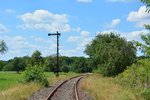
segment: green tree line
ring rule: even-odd
[[[42,55],[40,51],[36,50],[32,55],[31,57],[27,56],[21,57],[16,57],[7,61],[0,61],[0,71],[16,71],[18,73],[21,71],[23,71],[27,68],[25,67],[32,66],[36,66],[34,65],[42,67],[45,70],[43,71],[53,72],[55,70],[56,64],[56,56],[54,55],[49,56],[45,57],[40,56]],[[83,57],[74,57],[60,56],[59,61],[60,68],[59,69],[60,72],[67,72],[72,71],[80,73],[86,72],[90,72],[92,71],[92,67],[90,66],[88,60],[90,59]]]

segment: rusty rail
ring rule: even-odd
[[[80,77],[77,82],[76,82],[74,86],[74,90],[75,100],[79,100],[79,94],[78,96],[77,86],[79,82],[83,77],[85,75],[79,75],[81,76],[76,76],[68,79],[59,84],[56,88],[53,89],[53,90],[46,99],[47,100],[51,100],[52,97],[59,88],[68,81],[75,78]]]

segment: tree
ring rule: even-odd
[[[5,42],[3,41],[4,40],[0,41],[0,53],[2,54],[6,53],[6,52],[8,49]]]
[[[49,56],[45,58],[44,61],[44,65],[45,69],[44,67],[45,71],[55,72],[54,71],[54,70],[56,66],[56,57],[54,56]]]
[[[147,35],[141,35],[141,38],[144,42],[144,44],[141,43],[137,41],[134,41],[135,46],[140,50],[141,50],[142,54],[143,52],[145,57],[150,57],[150,33],[145,34]]]
[[[15,69],[15,72],[16,70],[18,74],[21,70],[24,70],[26,66],[25,62],[22,58],[16,57],[15,57],[13,61],[13,65]]]
[[[3,67],[2,71],[15,71],[15,68],[13,63],[13,59],[10,59],[10,61],[9,59]]]
[[[107,76],[114,76],[122,72],[126,69],[126,66],[128,66],[135,62],[136,58],[136,49],[134,45],[130,42],[126,41],[125,39],[120,37],[121,36],[114,33],[110,32],[112,33],[102,34],[100,34],[96,36],[96,38],[90,43],[92,44],[87,45],[85,51],[86,54],[89,55],[90,58],[93,64],[92,65],[104,75]]]
[[[147,9],[146,11],[149,12],[150,10],[149,6],[150,8],[150,0],[139,0],[142,2],[146,5]]]
[[[143,52],[145,57],[150,57],[150,33],[145,34],[147,35],[141,35],[141,39],[146,43],[143,44],[137,41],[134,41],[134,43],[136,46],[138,48]],[[149,13],[150,9],[150,0],[141,0],[141,2],[142,2],[146,5],[147,9],[146,11]],[[148,30],[150,30],[150,25],[144,25],[144,27]]]
[[[41,52],[37,50],[32,54],[31,59],[32,66],[33,65],[39,65],[43,63],[43,59],[41,55]]]
[[[5,62],[2,69],[4,71],[16,71],[18,74],[21,70],[22,72],[25,68],[26,66],[27,68],[27,63],[26,65],[24,57],[16,57],[13,59],[9,59],[11,60],[5,61]]]
[[[87,58],[81,57],[77,57],[79,58],[75,58],[75,60],[73,64],[72,69],[74,72],[80,73],[91,72],[92,70],[92,69],[89,65],[88,67],[88,62]]]
[[[68,73],[70,70],[68,66],[63,65],[60,70],[63,72]]]
[[[1,60],[0,61],[0,70],[1,72],[4,66],[5,66],[5,62]]]

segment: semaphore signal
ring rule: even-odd
[[[55,35],[57,36],[57,61],[56,68],[54,68],[54,73],[56,73],[57,78],[59,75],[59,36],[62,34],[57,31],[56,33],[49,33],[48,36]]]

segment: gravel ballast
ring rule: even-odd
[[[51,100],[75,100],[74,91],[74,85],[80,77],[76,77],[78,78],[74,78],[68,81],[59,88],[56,93],[52,96]],[[58,82],[55,84],[46,88],[44,88],[33,94],[29,99],[30,100],[46,100],[46,99],[49,95],[54,89],[55,88],[64,81],[59,81],[61,82]],[[83,91],[81,91],[80,86],[79,87],[80,83],[79,81],[78,88],[79,96],[80,100],[93,100],[88,94],[87,92]],[[81,78],[82,82],[83,82],[83,81]]]

